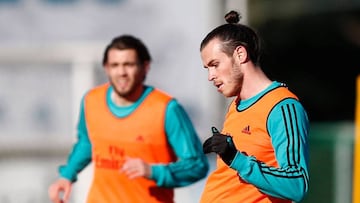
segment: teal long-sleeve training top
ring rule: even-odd
[[[161,187],[180,187],[189,185],[205,177],[209,170],[209,164],[207,158],[202,150],[202,145],[200,140],[189,117],[184,109],[176,99],[172,99],[169,103],[166,110],[165,125],[165,129],[168,141],[178,158],[178,160],[169,164],[155,164],[151,165],[152,173],[150,178],[156,181],[157,185]],[[59,167],[60,177],[67,179],[73,182],[77,181],[77,175],[91,162],[92,148],[88,135],[84,112],[84,97],[81,102],[79,119],[77,129],[77,141],[73,146],[67,160],[66,164]],[[110,98],[113,89],[111,85],[107,92],[107,104],[112,113],[119,117],[124,117],[132,113],[141,103],[151,91],[155,88],[151,86],[145,86],[145,90],[139,100],[130,106],[124,107],[120,107],[115,105]]]

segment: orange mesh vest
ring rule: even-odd
[[[106,101],[106,95],[109,85],[105,84],[90,91],[85,98],[85,116],[88,133],[92,146],[92,157],[94,168],[94,172],[93,181],[89,193],[87,201],[89,203],[173,203],[174,194],[173,189],[157,187],[155,181],[144,178],[129,179],[123,174],[119,172],[124,160],[124,156],[134,157],[138,157],[150,163],[168,163],[175,160],[174,154],[167,141],[164,124],[166,107],[171,98],[167,95],[158,90],[154,89],[137,108],[137,109],[125,118],[120,118],[111,113]]]
[[[277,167],[277,163],[269,134],[268,133],[266,125],[268,116],[272,108],[279,102],[285,98],[297,98],[286,87],[279,87],[269,92],[262,97],[251,106],[241,112],[237,111],[235,100],[230,104],[226,117],[222,134],[230,134],[233,138],[234,143],[238,150],[244,152],[250,156],[254,156],[259,160],[266,163],[267,165]],[[216,169],[209,176],[202,196],[201,203],[285,203],[289,203],[292,201],[272,197],[261,192],[254,186],[241,179],[235,170],[226,165],[218,155]]]

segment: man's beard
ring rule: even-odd
[[[120,97],[129,98],[133,95],[134,95],[136,91],[139,87],[143,85],[142,82],[138,82],[132,85],[128,90],[124,91],[119,91],[116,87],[112,81],[110,81],[110,85],[111,84],[113,88],[115,93]]]

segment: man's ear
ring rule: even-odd
[[[236,57],[239,61],[241,63],[247,62],[248,61],[248,57],[246,48],[245,47],[240,45],[241,46],[237,46],[234,51],[234,57]]]

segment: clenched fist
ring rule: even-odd
[[[235,156],[237,152],[237,149],[236,149],[231,136],[226,135],[222,134],[214,127],[212,127],[212,131],[213,135],[206,140],[203,145],[203,150],[205,154],[213,152],[217,153],[227,165],[230,165]]]

